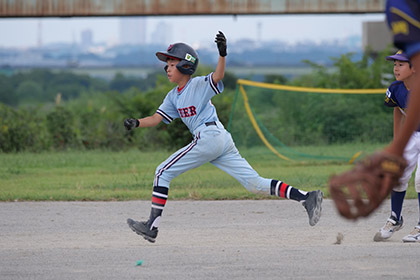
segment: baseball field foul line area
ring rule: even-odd
[[[126,224],[127,217],[147,213],[151,201],[106,202],[0,202],[1,229],[0,234],[0,275],[3,280],[26,279],[330,279],[415,279],[418,275],[418,255],[420,243],[407,244],[400,241],[417,222],[417,211],[405,211],[404,216],[406,227],[397,232],[386,242],[373,242],[373,236],[389,215],[389,201],[385,202],[371,217],[353,223],[339,217],[330,200],[325,200],[320,222],[314,227],[309,226],[304,208],[297,202],[285,200],[275,200],[239,201],[168,201],[166,208],[170,208],[163,217],[165,223],[160,227],[159,237],[153,245],[131,231]],[[417,209],[417,200],[405,200],[404,209]]]

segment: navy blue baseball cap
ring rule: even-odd
[[[396,60],[406,62],[410,62],[410,60],[406,54],[401,50],[398,50],[394,55],[388,56],[387,55],[386,60]]]

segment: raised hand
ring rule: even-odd
[[[219,32],[216,36],[215,41],[217,43],[218,51],[219,49],[219,54],[221,57],[225,57],[227,54],[227,40],[224,34],[220,31]]]

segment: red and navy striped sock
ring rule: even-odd
[[[306,200],[308,196],[308,193],[304,191],[295,188],[281,181],[275,180],[271,180],[271,185],[270,194],[273,195],[283,198],[299,201]]]
[[[168,190],[170,190],[166,187],[162,187],[156,186],[153,189],[152,201],[150,217],[149,216],[148,224],[151,228],[149,229],[158,228],[160,219],[161,216],[168,197]]]

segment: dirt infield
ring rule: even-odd
[[[139,219],[148,217],[151,201],[108,202],[30,202],[0,203],[0,271],[1,279],[179,279],[419,279],[420,243],[412,244],[402,243],[401,238],[412,230],[418,219],[418,200],[407,200],[404,205],[405,228],[395,233],[389,241],[378,243],[372,241],[376,230],[382,226],[389,214],[389,200],[371,217],[354,223],[343,220],[337,214],[330,200],[324,200],[322,220],[314,227],[310,227],[304,209],[299,203],[283,200],[270,200],[248,201],[168,201],[161,224],[159,235],[155,244],[149,243],[132,232],[125,223],[128,217]],[[344,236],[340,244],[336,244],[339,232]],[[144,261],[141,266],[135,266],[138,260]]]

